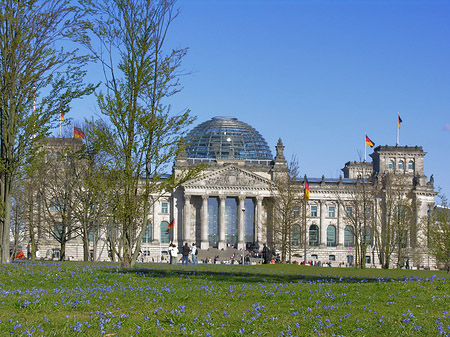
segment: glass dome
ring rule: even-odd
[[[202,123],[197,126],[189,132],[186,138],[187,147],[186,150],[188,158],[227,159],[258,160],[272,160],[272,154],[264,138],[251,126],[232,117],[215,117],[210,120]]]

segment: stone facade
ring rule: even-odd
[[[286,174],[288,169],[284,154],[284,146],[279,139],[274,160],[252,160],[244,158],[190,158],[184,150],[180,150],[173,167],[173,174],[180,175],[185,169],[203,162],[206,168],[199,177],[185,182],[174,191],[166,193],[154,203],[149,219],[151,223],[141,247],[143,261],[160,261],[171,240],[180,247],[186,242],[195,243],[202,251],[211,248],[225,249],[232,246],[242,251],[249,245],[262,248],[264,242],[278,249],[268,226],[271,215],[267,203],[273,196],[276,178]],[[419,231],[419,222],[434,205],[435,192],[432,176],[428,182],[424,170],[424,152],[422,147],[378,146],[371,155],[372,162],[347,162],[342,170],[343,178],[308,178],[310,197],[306,206],[306,238],[301,238],[292,245],[292,256],[304,260],[304,239],[308,243],[306,261],[330,261],[333,265],[354,263],[354,250],[348,236],[348,204],[354,197],[355,186],[362,183],[373,191],[387,173],[403,178],[402,185],[415,202],[415,228]],[[108,260],[108,252],[105,241],[99,240],[95,248],[91,245],[91,254],[98,260]],[[66,255],[72,259],[81,260],[83,256],[79,240],[68,243]],[[58,246],[48,238],[39,237],[41,257],[58,250]],[[379,266],[378,249],[374,242],[369,245],[365,258],[368,264]],[[410,233],[406,249],[410,251],[419,247],[419,233]],[[381,229],[382,218],[376,205],[372,211]],[[298,179],[298,194],[303,193],[305,181]],[[422,265],[430,264],[430,259],[426,254],[421,257]],[[175,224],[172,230],[167,231],[167,226],[173,219]],[[382,203],[383,196],[378,196],[377,203]],[[299,222],[299,228],[305,227],[305,223]]]

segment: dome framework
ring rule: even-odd
[[[189,158],[201,159],[238,160],[272,160],[272,154],[267,143],[260,133],[251,126],[232,117],[215,117],[210,120],[200,124],[190,131],[186,138],[187,146],[186,151]]]

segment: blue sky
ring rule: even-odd
[[[286,158],[297,157],[301,173],[313,177],[339,177],[345,162],[364,158],[364,132],[378,145],[396,145],[397,112],[403,119],[399,145],[422,146],[425,152],[425,173],[429,176],[434,173],[435,183],[450,198],[450,1],[379,0],[375,1],[271,0],[179,0],[180,15],[172,26],[168,43],[169,47],[189,47],[189,52],[183,62],[183,68],[189,74],[181,78],[184,89],[170,101],[175,112],[188,107],[197,119],[195,125],[216,116],[233,116],[251,125],[261,133],[274,153],[278,137],[284,141]],[[95,100],[88,98],[75,105],[69,116],[78,121],[96,114]]]

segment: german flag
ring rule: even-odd
[[[365,139],[365,145],[368,145],[373,148],[375,144],[366,134]]]
[[[60,115],[61,113],[61,122],[64,122],[65,118],[64,120],[64,114],[62,110],[61,109]]]
[[[172,229],[174,226],[174,219],[169,223],[168,228],[168,229]]]
[[[305,174],[304,184],[305,182],[304,198],[304,200],[309,200],[310,191],[309,188],[309,184],[306,176]]]
[[[73,132],[74,138],[79,138],[83,139],[85,138],[85,134],[84,133],[80,128],[76,127],[75,126]]]
[[[398,114],[398,127],[400,130],[401,126],[402,120],[400,116]]]

